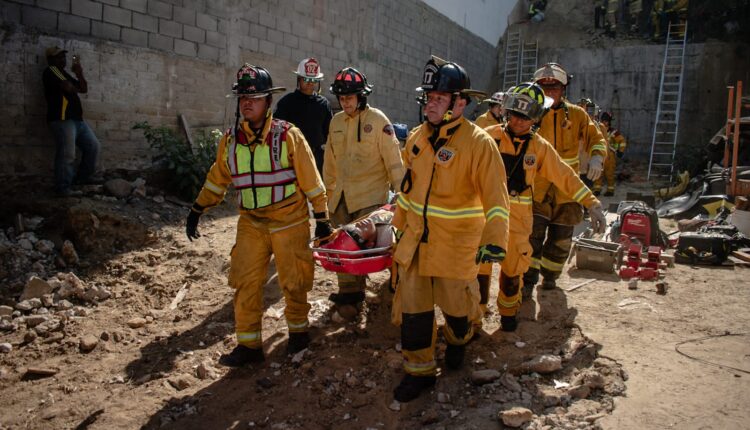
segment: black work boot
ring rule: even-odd
[[[445,353],[445,362],[448,367],[455,370],[460,368],[463,362],[465,353],[465,345],[456,345],[448,344]]]
[[[363,291],[352,293],[333,293],[329,295],[329,300],[333,302],[338,305],[356,305],[364,301],[365,297],[365,292]]]
[[[436,376],[417,376],[406,374],[398,386],[394,390],[394,400],[404,403],[415,399],[419,396],[421,392],[434,386],[436,380]]]
[[[534,288],[534,284],[525,284],[525,282],[522,288],[522,297],[523,301],[526,301],[531,299],[533,295]]]
[[[223,354],[219,360],[219,364],[229,367],[242,367],[248,364],[255,363],[259,363],[265,360],[262,348],[251,348],[244,345],[238,345],[228,354]]]
[[[556,281],[553,279],[549,279],[545,278],[541,284],[541,288],[547,290],[552,290],[556,288]]]
[[[518,324],[516,316],[501,316],[501,330],[505,332],[514,332],[517,328]]]
[[[289,338],[287,348],[287,354],[295,354],[298,352],[303,350],[309,346],[310,340],[308,332],[293,332],[289,334]]]

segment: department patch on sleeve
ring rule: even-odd
[[[524,168],[527,169],[533,168],[536,164],[536,155],[534,154],[526,154],[524,157]]]
[[[394,134],[394,130],[392,125],[391,124],[387,124],[383,129],[383,131],[386,135],[391,136]]]
[[[366,133],[370,133],[372,130],[372,125],[370,124],[366,124],[363,129],[364,132]]]

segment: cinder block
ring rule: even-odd
[[[38,0],[36,4],[39,7],[56,11],[61,12],[70,13],[70,0]]]
[[[210,60],[217,61],[219,57],[219,52],[218,48],[204,44],[200,44],[198,47],[198,57]]]
[[[133,45],[135,46],[148,47],[148,33],[143,31],[126,28],[123,27],[121,37],[123,43]]]
[[[173,44],[174,38],[162,35],[151,33],[149,35],[149,44],[148,44],[150,48],[171,51],[173,50]]]
[[[132,12],[129,10],[111,6],[105,4],[103,11],[103,21],[119,25],[123,27],[131,27],[132,23]]]
[[[298,48],[299,44],[299,38],[289,33],[284,33],[283,36],[283,44],[288,47],[293,48]]]
[[[192,57],[196,57],[197,49],[196,44],[192,42],[179,39],[175,39],[174,44],[174,51],[178,54]]]
[[[104,4],[114,6],[118,6],[119,2],[119,0],[97,0]]]
[[[87,0],[72,0],[72,14],[82,16],[93,19],[98,20],[102,20],[102,4]]]
[[[281,18],[277,18],[277,21],[276,30],[280,31],[284,33],[291,33],[291,27],[292,25],[290,21],[286,19]]]
[[[259,48],[259,40],[256,38],[249,36],[244,36],[241,43],[240,47],[247,50],[257,52]]]
[[[120,40],[120,27],[116,25],[95,21],[91,21],[91,32],[92,36],[106,39],[111,40]]]
[[[174,21],[167,20],[159,18],[159,33],[168,36],[176,38],[182,38],[182,25]]]
[[[124,8],[138,12],[145,13],[147,12],[147,0],[120,0],[120,6]]]
[[[198,27],[208,31],[217,31],[217,18],[212,16],[201,13],[197,13],[196,20],[196,24]]]
[[[148,0],[148,5],[147,10],[149,15],[150,15],[162,18],[171,19],[172,17],[172,10],[173,6],[167,3],[157,0]]]
[[[47,29],[56,29],[57,25],[57,13],[52,11],[26,6],[24,6],[22,10],[22,24],[34,28]]]
[[[273,43],[279,45],[283,44],[283,33],[280,32],[269,27],[268,31],[267,40],[268,40]]]
[[[158,33],[158,19],[154,17],[134,12],[132,15],[132,24],[133,28],[154,33]]]
[[[206,38],[206,34],[205,30],[195,27],[188,25],[183,25],[183,38],[190,41],[200,43],[204,43]]]
[[[257,24],[251,24],[250,26],[249,35],[258,39],[263,40],[267,38],[267,29],[265,26]]]
[[[195,25],[196,21],[196,14],[195,10],[185,8],[176,6],[173,9],[173,19],[178,22],[189,25]]]
[[[58,19],[58,29],[63,32],[87,35],[91,33],[91,28],[90,19],[83,17],[61,13],[60,12]]]
[[[226,46],[226,35],[216,32],[208,31],[206,34],[206,43],[212,46],[221,48]]]
[[[266,54],[270,55],[274,55],[275,53],[275,45],[272,43],[266,40],[260,40],[259,47],[259,51]]]

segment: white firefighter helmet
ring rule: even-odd
[[[551,83],[550,81],[557,81],[564,86],[568,85],[570,77],[560,64],[556,63],[547,63],[535,72],[533,78],[533,82],[542,84]]]
[[[324,75],[320,72],[320,65],[318,61],[314,58],[310,57],[302,60],[299,64],[297,69],[294,73],[298,76],[305,79],[314,80],[318,81],[323,79]]]
[[[482,101],[492,105],[495,104],[502,104],[505,94],[504,92],[496,92],[489,98]]]

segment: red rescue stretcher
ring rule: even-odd
[[[387,269],[392,266],[392,258],[393,236],[390,223],[378,225],[376,223],[377,237],[372,247],[364,248],[343,228],[337,228],[329,241],[322,243],[320,239],[315,239],[311,248],[315,260],[326,270],[355,275],[365,275]],[[356,220],[352,224],[365,219],[380,210]],[[389,206],[381,209],[389,210]]]

